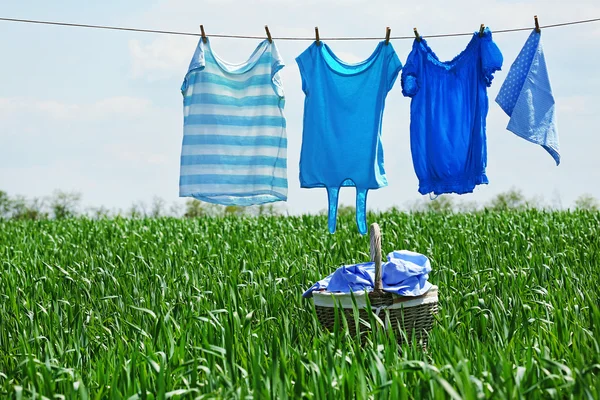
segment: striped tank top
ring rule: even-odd
[[[283,113],[284,95],[281,81],[278,72],[284,65],[276,46],[267,40],[261,42],[247,61],[241,64],[230,64],[221,59],[212,51],[209,38],[206,44],[200,39],[182,86],[184,110],[184,131],[181,156],[180,179],[180,197],[193,197],[199,200],[217,204],[246,206],[287,200],[287,150],[286,121]]]

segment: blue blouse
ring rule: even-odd
[[[491,85],[493,73],[501,68],[503,60],[502,54],[492,39],[492,33],[487,27],[481,37],[475,32],[466,48],[451,61],[441,62],[424,39],[414,41],[412,50],[403,69],[401,81],[404,95],[411,98],[411,117],[410,126],[411,148],[414,168],[419,181],[419,190],[420,194],[471,193],[476,185],[489,183],[485,172],[487,163],[486,134],[486,118],[488,111],[487,87]]]

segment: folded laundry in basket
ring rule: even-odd
[[[431,266],[428,258],[421,254],[406,250],[390,252],[387,257],[388,261],[382,264],[382,276],[383,290],[403,296],[419,296],[424,294],[431,288],[432,284],[428,282],[428,275],[431,270]],[[374,287],[374,279],[375,271],[374,262],[365,263],[343,266],[327,277],[317,282],[302,295],[306,298],[311,298],[314,291],[326,290],[330,292],[341,292],[345,293],[364,290],[371,291]]]

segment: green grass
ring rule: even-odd
[[[311,303],[300,296],[306,288],[341,264],[368,260],[368,237],[359,236],[352,216],[342,217],[336,235],[327,234],[325,216],[247,218],[114,220],[77,220],[0,223],[0,397],[5,398],[211,398],[401,398],[598,398],[600,391],[600,213],[532,211],[464,215],[387,213],[369,216],[370,222],[378,221],[382,229],[384,254],[394,249],[410,249],[429,255],[434,270],[429,279],[440,287],[440,309],[427,355],[412,347],[404,347],[399,357],[393,336],[378,329],[361,348],[360,341],[342,332],[326,333],[318,326]]]

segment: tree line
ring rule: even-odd
[[[186,199],[185,204],[173,203],[169,207],[163,199],[155,197],[150,204],[138,201],[125,210],[110,210],[104,207],[82,207],[80,193],[56,190],[50,196],[29,198],[22,196],[12,196],[0,190],[0,219],[28,220],[61,219],[80,217],[97,218],[97,219],[118,217],[131,218],[153,218],[164,217],[191,218],[236,215],[258,216],[265,215],[285,215],[287,210],[279,203],[248,207],[224,206],[203,202],[193,199]],[[405,209],[412,212],[474,212],[486,209],[491,210],[522,210],[531,208],[542,209],[561,209],[560,205],[549,206],[539,198],[527,198],[519,189],[511,189],[496,196],[484,204],[462,200],[452,196],[441,196],[434,200],[422,199],[408,205]],[[579,196],[570,209],[596,211],[600,210],[600,201],[589,194]],[[354,213],[354,206],[340,206],[338,214]]]
[[[286,211],[279,206],[274,204],[247,207],[231,206],[224,206],[203,202],[193,199],[187,199],[185,204],[175,203],[168,205],[161,197],[154,197],[150,203],[136,202],[126,209],[112,210],[102,206],[98,207],[83,207],[81,201],[82,197],[80,193],[55,190],[50,196],[28,198],[19,195],[11,196],[4,191],[0,191],[0,219],[31,220],[54,219],[63,219],[79,217],[85,217],[97,219],[118,217],[129,218],[155,218],[164,217],[191,218],[207,216],[242,215],[280,215]]]

